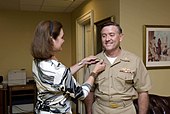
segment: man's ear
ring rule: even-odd
[[[52,39],[52,40],[54,44],[55,40],[53,37],[49,37]]]
[[[124,34],[121,33],[120,36],[120,43],[124,38]]]

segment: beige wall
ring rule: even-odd
[[[69,66],[71,65],[71,33],[71,29],[70,14],[64,13],[66,14],[54,13],[48,13],[30,12],[26,12],[6,11],[0,11],[0,75],[3,75],[5,80],[7,78],[7,74],[9,70],[18,69],[22,69],[22,68],[26,69],[27,73],[27,76],[32,76],[31,66],[32,62],[32,57],[30,53],[30,46],[33,36],[34,30],[36,26],[41,20],[45,20],[49,19],[52,20],[56,19],[60,21],[63,25],[65,34],[64,38],[66,39],[64,44],[63,47],[63,52],[58,54],[59,59],[66,65]]]
[[[103,19],[110,16],[115,16],[116,22],[119,22],[123,29],[124,35],[125,33],[125,38],[123,42],[122,43],[122,47],[134,53],[143,59],[143,25],[159,24],[163,24],[168,25],[170,24],[169,17],[170,19],[170,11],[169,7],[170,1],[168,0],[163,0],[165,1],[159,0],[108,0],[89,0],[77,9],[72,14],[72,24],[73,22],[72,31],[72,43],[73,51],[76,47],[75,46],[75,23],[76,18],[80,17],[82,15],[90,10],[94,10],[94,22],[99,21],[97,20]],[[170,91],[168,91],[168,87],[170,87],[170,82],[169,84],[170,76],[167,74],[170,74],[170,69],[159,69],[155,70],[149,70],[149,74],[150,74],[153,86],[153,87],[149,93],[153,93],[163,95],[170,95]],[[74,50],[72,62],[73,61],[75,61],[75,52]]]
[[[123,42],[123,47],[135,53],[142,58],[143,58],[143,25],[170,25],[170,19],[169,21],[170,15],[170,7],[169,9],[170,1],[168,0],[163,0],[165,1],[159,0],[120,0],[120,23],[123,29],[124,29],[125,37],[124,41]],[[152,90],[150,92],[152,93],[164,95],[170,95],[170,91],[169,91],[168,87],[170,87],[170,82],[169,84],[170,76],[170,69],[160,69],[156,70],[149,70],[149,73],[151,77],[153,86]],[[129,45],[132,44],[134,45]]]

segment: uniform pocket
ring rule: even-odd
[[[97,88],[99,92],[100,90],[101,93],[105,93],[108,92],[108,85],[107,78],[104,76],[99,76],[96,80],[95,82],[96,86],[96,90]]]
[[[126,91],[127,91],[127,89],[131,88],[133,86],[134,82],[134,73],[128,72],[119,72],[116,77],[113,78],[113,83],[115,87],[116,90],[121,92]]]

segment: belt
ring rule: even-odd
[[[115,108],[121,107],[125,107],[133,103],[133,102],[130,98],[130,100],[116,101],[108,101],[102,100],[97,98],[96,100],[98,103],[108,107]]]

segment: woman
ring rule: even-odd
[[[37,94],[37,102],[35,108],[35,112],[38,114],[72,114],[71,107],[71,98],[74,98],[83,100],[88,94],[95,79],[97,75],[105,69],[105,65],[101,59],[100,61],[94,56],[90,56],[81,60],[80,62],[69,68],[65,66],[60,62],[58,60],[55,55],[58,52],[62,50],[62,45],[64,42],[64,34],[63,30],[62,25],[60,22],[56,21],[42,21],[37,26],[32,44],[32,56],[34,57],[33,66],[32,70],[33,70],[34,77],[38,91]],[[87,80],[82,86],[78,85],[76,81],[73,76],[73,74],[86,65],[96,63],[97,61],[97,63],[95,67]]]

